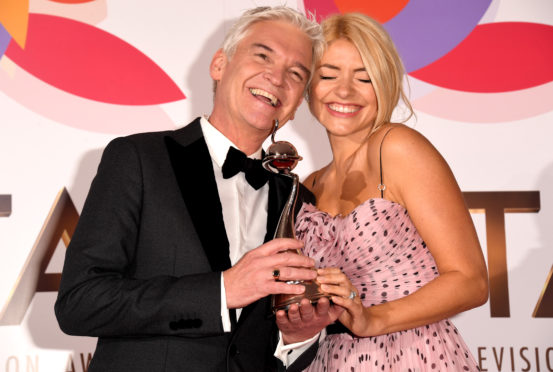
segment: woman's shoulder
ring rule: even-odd
[[[384,138],[388,138],[387,142],[399,142],[400,144],[406,141],[424,142],[428,142],[425,136],[416,129],[401,123],[388,123],[383,125],[375,132],[374,139],[379,142],[383,140]]]
[[[451,172],[446,161],[426,137],[414,129],[402,124],[387,124],[383,129],[378,139],[379,153],[378,162],[375,166],[380,168],[384,175],[384,183],[392,200],[406,206],[406,194],[423,186],[432,187],[426,184],[428,180],[434,180],[451,177]]]
[[[423,159],[428,156],[434,157],[439,153],[429,140],[425,136],[415,129],[403,124],[397,123],[384,124],[376,133],[374,140],[379,149],[381,156],[390,160],[395,160],[400,162],[403,160],[410,162],[416,159]]]

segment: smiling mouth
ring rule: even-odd
[[[360,110],[361,108],[360,106],[356,105],[344,105],[333,103],[332,104],[328,104],[328,107],[333,111],[339,112],[342,113],[354,113]]]
[[[251,88],[249,89],[252,95],[256,97],[261,97],[268,103],[272,106],[276,108],[279,103],[279,101],[277,97],[268,92],[258,88]]]

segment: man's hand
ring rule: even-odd
[[[276,322],[282,334],[284,344],[290,344],[304,341],[313,337],[328,325],[334,323],[345,309],[336,305],[331,305],[328,298],[324,297],[319,299],[316,307],[312,306],[308,299],[303,298],[299,306],[296,304],[291,305],[287,313],[283,310],[279,310],[276,314]]]
[[[294,280],[313,280],[318,275],[314,269],[314,261],[309,257],[292,252],[285,251],[302,249],[303,243],[297,240],[280,238],[273,240],[247,253],[232,267],[223,273],[227,304],[227,308],[240,308],[252,303],[270,294],[302,294],[306,288],[300,284],[286,284],[285,281]],[[279,281],[274,280],[273,273],[275,269],[279,269]]]

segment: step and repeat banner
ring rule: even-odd
[[[549,0],[392,0],[370,1],[322,0],[205,0],[200,2],[128,0],[0,0],[0,372],[49,372],[86,371],[95,346],[95,338],[65,336],[59,329],[53,311],[64,256],[105,145],[114,137],[139,132],[179,128],[198,116],[211,113],[212,87],[208,65],[233,20],[248,8],[261,5],[287,5],[322,18],[335,12],[361,11],[383,22],[395,41],[405,63],[411,98],[418,116],[407,123],[425,135],[445,157],[456,176],[472,214],[487,262],[490,280],[490,299],[485,305],[452,318],[484,371],[553,371],[553,2]],[[293,120],[278,135],[295,144],[304,159],[296,169],[302,179],[330,161],[331,153],[324,131],[303,104]]]

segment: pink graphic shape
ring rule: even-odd
[[[94,0],[48,0],[50,1],[60,3],[73,4],[77,4],[89,2],[96,1]]]
[[[553,26],[542,24],[518,22],[506,22],[485,24],[477,26],[470,35],[453,50],[438,60],[416,71],[409,73],[411,76],[434,85],[460,91],[485,93],[504,92],[519,90],[537,86],[553,80]]]
[[[13,75],[0,72],[0,90],[9,97],[28,109],[54,122],[78,129],[92,132],[124,135],[148,131],[173,130],[176,126],[160,105],[135,106],[110,104],[87,99],[66,92],[44,82],[16,65]]]
[[[499,93],[470,93],[446,89],[438,88],[428,94],[413,101],[415,109],[444,119],[472,123],[501,123],[521,120],[547,113],[553,110],[549,97],[553,97],[553,81],[533,88]]]
[[[311,12],[315,14],[317,21],[321,21],[327,17],[332,14],[341,13],[333,0],[304,0],[304,6],[306,10]]]
[[[113,35],[95,27],[79,22],[61,17],[39,14],[30,14],[27,42],[24,50],[11,41],[5,54],[17,64],[38,78],[60,89],[78,96],[102,102],[126,105],[149,105],[165,103],[185,99],[184,95],[167,74],[147,56],[129,44]]]

